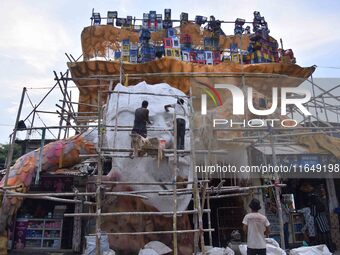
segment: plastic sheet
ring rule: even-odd
[[[274,239],[270,238],[266,238],[266,243],[267,255],[286,255],[287,253],[282,249],[281,249],[279,245]],[[240,251],[242,255],[247,255],[247,245],[245,244],[243,244],[239,246]]]
[[[290,252],[290,255],[332,255],[332,253],[331,253],[326,245],[316,245],[318,246],[301,247],[294,249],[293,248]]]
[[[85,255],[96,255],[96,236],[86,236],[86,246]],[[108,237],[106,234],[102,234],[100,239],[100,243],[101,253],[102,254],[106,253],[111,255],[109,246]]]
[[[152,241],[148,243],[143,247],[146,249],[152,249],[157,252],[158,255],[168,254],[168,253],[172,252],[172,249],[171,249],[166,245],[161,242],[157,241]]]

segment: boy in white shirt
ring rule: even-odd
[[[265,235],[269,235],[270,231],[269,227],[270,223],[266,217],[258,212],[261,208],[259,200],[254,198],[249,205],[252,211],[251,213],[246,214],[243,220],[243,229],[247,236],[247,255],[266,255],[266,244]]]

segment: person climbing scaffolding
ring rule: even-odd
[[[168,112],[170,107],[174,108],[175,113],[176,115],[177,135],[177,149],[184,150],[185,139],[185,129],[186,125],[185,116],[187,115],[184,106],[184,100],[181,98],[179,98],[176,104],[169,104],[164,106],[165,111]]]

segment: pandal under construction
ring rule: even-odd
[[[107,245],[118,254],[136,254],[151,241],[159,241],[169,247],[168,254],[208,254],[210,247],[227,247],[232,231],[239,230],[243,242],[242,219],[248,209],[249,201],[256,196],[263,204],[263,210],[272,223],[272,236],[285,248],[280,197],[283,193],[295,193],[312,186],[301,182],[301,173],[311,172],[300,163],[307,158],[332,165],[333,171],[318,171],[317,179],[324,182],[332,240],[340,247],[338,215],[333,211],[338,207],[337,190],[334,178],[340,156],[338,88],[318,84],[311,77],[317,66],[305,67],[297,66],[292,49],[283,49],[283,44],[269,35],[268,24],[259,12],[255,12],[252,22],[239,18],[234,21],[224,21],[197,15],[194,20],[190,20],[187,13],[181,13],[179,21],[171,18],[171,9],[164,9],[164,17],[154,11],[143,14],[143,18],[131,17],[119,18],[117,11],[108,11],[106,18],[92,10],[91,24],[81,32],[82,54],[78,59],[67,53],[67,72],[55,73],[55,83],[38,103],[33,103],[28,93],[33,89],[23,88],[14,130],[11,135],[7,161],[0,184],[1,200],[0,229],[0,254],[7,254],[7,250],[84,252],[88,254],[103,254],[103,247]],[[149,117],[152,124],[147,126],[147,138],[131,133],[136,109],[140,107],[144,100],[148,101]],[[178,131],[175,111],[164,111],[164,105],[175,104],[179,98],[184,100],[185,118],[185,136],[184,149],[178,145]],[[303,236],[292,225],[290,245],[301,246]],[[22,146],[23,155],[11,166],[15,142]],[[41,109],[45,101],[56,103],[56,112]],[[44,118],[51,115],[60,122],[53,126],[45,125]],[[234,27],[234,35],[225,35],[221,25]],[[292,166],[297,170],[295,175],[284,175],[282,170]],[[33,107],[26,117],[22,113],[25,102]],[[73,100],[71,90],[79,90],[79,101]],[[276,207],[276,213],[267,212],[267,204]],[[50,95],[55,92],[61,92],[57,102]],[[17,139],[19,132],[27,134],[24,140]],[[310,93],[302,94],[299,86]],[[281,171],[268,171],[279,166]],[[44,213],[37,212],[38,206]]]

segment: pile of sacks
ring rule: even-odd
[[[286,255],[286,253],[282,248],[281,250],[280,246],[274,239],[270,238],[266,238],[266,245],[267,255]],[[240,251],[242,255],[247,255],[247,245],[245,244],[241,244],[239,247]]]
[[[228,247],[224,248],[216,247],[206,246],[205,254],[210,255],[235,255],[235,253],[232,249]],[[201,254],[200,252],[199,254]]]
[[[309,246],[296,248],[289,251],[289,255],[332,255],[332,254],[329,250],[326,245],[318,245],[316,246]],[[279,245],[274,239],[270,238],[266,238],[266,242],[267,255],[286,255],[287,253],[282,249],[281,249]],[[247,253],[247,244],[243,244],[239,246],[240,251],[242,255],[246,255]]]
[[[144,248],[139,251],[138,255],[163,255],[171,253],[173,251],[169,247],[161,242],[157,241],[151,241],[144,246]]]

